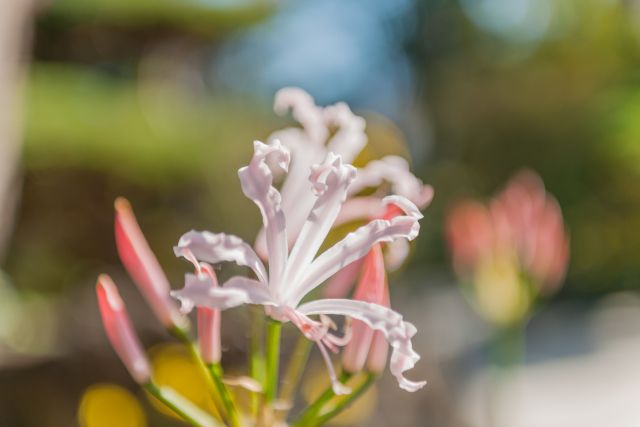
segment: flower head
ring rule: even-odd
[[[347,316],[361,321],[382,334],[392,347],[390,368],[404,390],[414,391],[426,383],[410,381],[402,374],[414,366],[420,357],[412,348],[411,340],[417,329],[396,312],[382,305],[361,301],[342,299],[321,299],[303,303],[302,300],[325,281],[346,266],[366,255],[374,245],[399,239],[413,240],[419,232],[420,211],[411,201],[400,196],[390,196],[378,201],[381,210],[390,204],[397,206],[403,213],[390,219],[376,219],[359,228],[319,255],[318,251],[337,218],[349,192],[349,188],[356,177],[356,169],[343,161],[340,155],[329,152],[322,163],[311,166],[307,191],[312,202],[294,243],[289,251],[288,218],[283,208],[283,200],[279,191],[272,186],[273,176],[267,160],[271,160],[283,170],[287,170],[290,160],[289,151],[278,140],[267,144],[256,141],[254,145],[254,156],[249,164],[238,171],[243,193],[257,205],[262,215],[268,263],[268,271],[252,247],[239,238],[228,234],[192,231],[183,235],[175,249],[176,255],[184,257],[195,264],[198,271],[200,262],[219,263],[227,260],[251,268],[256,279],[237,276],[230,279],[220,287],[202,286],[202,282],[208,280],[203,274],[187,274],[185,289],[171,293],[180,300],[187,311],[195,306],[225,309],[245,304],[262,304],[270,316],[278,321],[290,321],[308,338],[316,342],[327,364],[335,393],[346,393],[345,387],[337,381],[327,350],[335,351],[347,341],[331,332],[334,326],[327,315]],[[320,316],[317,320],[310,316]]]
[[[306,178],[312,166],[321,162],[331,153],[335,153],[346,163],[352,163],[368,142],[365,132],[366,123],[363,118],[354,114],[345,103],[339,103],[322,108],[316,105],[312,97],[302,89],[290,87],[279,90],[275,95],[274,110],[279,114],[284,114],[291,110],[293,118],[301,124],[302,128],[292,127],[274,132],[269,138],[269,142],[280,141],[291,154],[290,169],[281,188],[281,208],[287,219],[287,240],[290,245],[296,240],[315,202],[315,197],[308,189]],[[365,189],[382,187],[384,183],[388,183],[392,193],[406,198],[423,210],[433,198],[433,187],[424,184],[410,172],[408,161],[398,156],[386,156],[381,159],[372,161],[360,169],[350,185],[339,213],[333,222],[332,226],[358,220],[363,221],[384,216],[386,207],[380,200],[388,193],[379,191],[366,197],[358,195]],[[399,239],[387,248],[387,267],[393,271],[401,265],[409,251],[406,241]],[[259,233],[256,243],[256,251],[264,260],[267,255],[266,227]],[[343,274],[343,280],[352,284],[356,276]]]

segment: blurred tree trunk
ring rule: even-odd
[[[7,241],[11,233],[15,209],[21,183],[18,175],[19,169],[19,159],[21,155],[21,114],[22,110],[21,93],[27,66],[27,47],[30,43],[31,33],[31,16],[33,9],[33,0],[0,0],[0,257],[4,254]]]

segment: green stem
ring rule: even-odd
[[[376,378],[376,374],[368,373],[365,379],[358,387],[353,390],[351,394],[345,396],[338,401],[332,409],[316,418],[310,426],[314,427],[323,425],[346,409],[368,390],[375,382]]]
[[[250,307],[250,314],[251,318],[250,323],[251,334],[250,339],[250,366],[252,378],[261,383],[264,383],[264,351],[263,347],[264,335],[264,311],[260,308],[254,307]]]
[[[329,385],[325,391],[309,406],[306,409],[299,417],[297,421],[292,425],[295,427],[305,427],[314,425],[314,421],[324,407],[332,398],[336,396],[331,385]],[[344,370],[339,377],[339,381],[344,384],[353,376]]]
[[[220,363],[215,363],[207,365],[207,366],[212,379],[216,387],[226,411],[227,417],[229,422],[232,427],[239,427],[241,424],[238,411],[235,404],[233,397],[226,386],[223,381],[223,372]]]
[[[487,407],[487,419],[491,425],[499,427],[505,425],[501,409],[505,398],[505,383],[514,368],[522,362],[524,355],[525,322],[520,322],[513,325],[497,328],[491,341],[490,354],[492,368],[489,380],[489,389]]]
[[[276,396],[278,384],[279,358],[280,354],[280,343],[282,323],[269,318],[267,326],[266,357],[266,380],[264,389],[266,402],[268,403],[272,402]]]
[[[185,330],[179,328],[175,328],[170,332],[187,347],[190,355],[195,362],[205,382],[206,387],[213,400],[216,411],[216,416],[220,419],[224,417],[233,427],[239,427],[235,424],[231,424],[230,418],[227,414],[217,387],[213,379],[207,366],[204,362],[196,345],[189,337]]]
[[[142,386],[154,397],[191,425],[197,427],[212,427],[217,425],[214,419],[210,417],[184,398],[180,396],[174,391],[167,387],[158,387],[154,382],[148,382]]]
[[[293,400],[295,391],[297,388],[308,360],[309,354],[313,343],[303,335],[300,335],[290,359],[287,369],[282,382],[282,389],[280,395],[280,400],[285,401]]]

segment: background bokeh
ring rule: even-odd
[[[3,277],[0,281],[0,426],[49,427],[77,425],[80,402],[94,383],[116,383],[133,394],[115,393],[134,414],[155,427],[180,424],[156,413],[128,377],[101,330],[93,288],[97,274],[106,270],[119,282],[137,328],[148,348],[168,340],[118,262],[112,234],[113,200],[121,194],[131,200],[143,229],[176,288],[186,267],[173,256],[171,248],[181,234],[191,228],[229,231],[251,241],[259,226],[258,210],[241,195],[235,171],[248,160],[252,142],[289,122],[271,112],[272,95],[282,86],[297,85],[309,91],[321,105],[343,100],[368,120],[368,136],[379,152],[404,150],[411,155],[414,172],[437,191],[408,265],[390,278],[393,305],[420,328],[415,347],[424,356],[414,374],[430,381],[420,393],[405,394],[387,377],[352,418],[368,426],[639,426],[640,293],[640,2],[636,0],[360,0],[288,1],[262,0],[26,0],[0,2],[0,229]],[[571,260],[565,284],[556,296],[542,303],[526,327],[524,360],[495,386],[491,357],[492,329],[471,309],[453,274],[443,231],[444,215],[459,197],[488,198],[522,167],[537,171],[560,203],[571,240]],[[239,311],[224,316],[225,364],[230,371],[243,368],[246,314]],[[162,355],[186,371],[169,347]]]

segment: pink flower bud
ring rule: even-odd
[[[110,277],[106,275],[101,275],[96,286],[97,297],[104,328],[112,346],[135,381],[140,384],[146,383],[150,380],[151,374],[149,363],[137,336],[131,325],[125,306],[116,287]]]
[[[383,256],[380,244],[376,244],[369,252],[364,260],[362,272],[354,294],[353,299],[363,301],[380,304],[385,303],[385,296],[388,302],[386,276]],[[360,372],[363,368],[367,360],[374,337],[374,331],[360,320],[353,320],[351,329],[352,337],[350,341],[345,348],[343,355],[343,367],[347,372],[354,373]]]
[[[198,317],[198,337],[200,350],[204,363],[211,364],[219,363],[221,358],[221,314],[219,309],[213,309],[199,305],[197,313]],[[204,274],[206,274],[211,278],[210,285],[217,288],[218,284],[216,275],[213,269],[208,265],[201,263]]]
[[[176,303],[170,296],[170,286],[167,278],[150,248],[138,224],[128,201],[123,198],[118,198],[115,203],[116,216],[115,221],[115,233],[117,249],[122,262],[151,307],[155,315],[165,327],[170,328],[176,326],[181,328],[186,326],[186,318],[180,312]]]
[[[380,331],[375,331],[374,333],[366,363],[366,367],[369,372],[376,374],[382,373],[386,367],[389,348],[388,341]],[[384,290],[383,299],[379,304],[388,308],[390,305],[389,288],[385,283]]]

